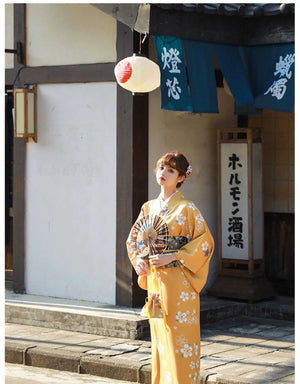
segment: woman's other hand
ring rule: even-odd
[[[158,254],[149,256],[150,261],[152,261],[152,264],[153,266],[158,268],[168,264],[176,260],[174,253],[161,253],[163,254]]]
[[[146,261],[139,259],[138,258],[136,265],[136,269],[135,267],[136,272],[139,276],[148,275],[150,272],[148,264]]]

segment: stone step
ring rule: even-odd
[[[13,323],[81,332],[99,335],[124,338],[129,339],[140,339],[149,336],[149,329],[148,320],[139,315],[140,309],[119,307],[106,304],[101,304],[92,302],[72,300],[13,293],[6,290],[5,317],[5,321]]]
[[[150,337],[149,320],[140,316],[141,308],[128,308],[92,302],[65,299],[23,294],[17,294],[10,291],[6,291],[5,303],[5,322],[80,332],[104,336],[116,337],[135,340],[139,339],[146,340]],[[284,320],[293,320],[293,299],[285,298],[280,298],[263,303],[251,304],[214,298],[209,298],[204,296],[200,298],[201,304],[201,323],[205,324],[241,315],[266,317]]]

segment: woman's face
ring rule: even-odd
[[[175,169],[167,165],[162,164],[157,168],[156,173],[156,177],[157,183],[161,186],[167,187],[170,188],[176,188],[177,183],[179,183],[183,181],[185,177],[183,176],[179,176],[179,172]]]

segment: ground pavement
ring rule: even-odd
[[[258,316],[258,312],[252,313],[245,311],[237,316],[205,322],[201,327],[201,383],[233,384],[276,383],[295,383],[294,360],[295,356],[294,341],[294,323],[291,318],[273,318]],[[141,340],[129,338],[114,337],[47,327],[8,322],[5,326],[5,346],[6,362],[31,366],[48,368],[121,380],[146,384],[151,384],[151,345],[150,340]],[[277,313],[282,309],[278,308]]]

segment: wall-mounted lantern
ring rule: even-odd
[[[160,86],[160,70],[158,65],[144,56],[140,54],[133,54],[133,56],[125,58],[118,63],[115,67],[114,71],[116,79],[119,85],[125,89],[130,91],[134,94],[139,93],[145,93],[150,92]]]
[[[22,137],[27,142],[32,141],[37,143],[37,93],[36,86],[32,86],[27,88],[17,89],[14,90],[14,137]]]

